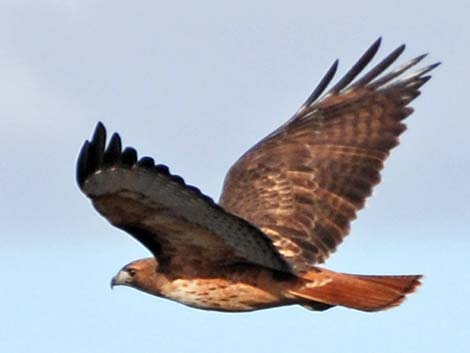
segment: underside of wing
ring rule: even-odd
[[[271,240],[258,229],[242,219],[226,212],[196,188],[186,184],[182,178],[171,174],[166,166],[154,164],[153,158],[147,157],[138,159],[135,149],[128,147],[122,151],[120,135],[113,134],[105,150],[106,131],[103,125],[99,123],[91,140],[84,143],[78,159],[77,168],[77,180],[81,189],[92,201],[95,208],[112,224],[128,232],[149,249],[156,257],[161,267],[170,270],[176,266],[194,270],[202,266],[208,266],[247,262],[282,271],[290,271],[290,267],[283,259],[272,244]]]
[[[439,64],[434,64],[411,73],[407,71],[421,61],[425,56],[421,55],[389,73],[385,71],[404,51],[405,45],[399,47],[361,77],[357,78],[375,55],[380,45],[380,38],[366,52],[359,60],[327,93],[322,94],[333,78],[339,62],[334,63],[313,93],[290,120],[244,154],[230,169],[225,180],[220,202],[225,209],[256,225],[271,238],[283,256],[298,270],[307,269],[314,264],[323,262],[349,232],[350,224],[380,179],[380,171],[391,149],[398,144],[398,137],[406,128],[402,121],[414,111],[407,105],[420,94],[419,89],[431,77],[426,74]]]

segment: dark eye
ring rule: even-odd
[[[132,277],[136,274],[136,270],[134,269],[128,269],[128,272],[131,277]]]

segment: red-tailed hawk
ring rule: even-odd
[[[338,273],[318,267],[336,248],[349,231],[350,224],[380,178],[380,171],[391,149],[398,144],[398,136],[406,129],[403,120],[414,111],[407,105],[420,94],[419,88],[430,79],[429,73],[438,63],[409,73],[426,55],[419,56],[393,71],[386,71],[406,49],[404,45],[397,48],[368,72],[358,77],[375,55],[380,45],[379,38],[346,74],[327,93],[323,93],[332,80],[338,65],[336,60],[314,91],[291,119],[245,153],[231,168],[226,177],[219,204],[177,176],[171,174],[165,165],[156,165],[151,157],[138,158],[133,147],[122,148],[120,135],[113,133],[106,147],[106,130],[99,122],[92,138],[84,143],[77,162],[77,181],[82,191],[91,199],[94,206],[110,223],[129,233],[149,249],[153,257],[136,261],[124,266],[112,280],[111,285],[125,285],[197,308],[224,311],[247,311],[284,305],[299,304],[314,310],[324,310],[337,305],[365,311],[377,311],[396,306],[419,285],[421,276],[369,276]]]

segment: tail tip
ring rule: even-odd
[[[391,309],[400,306],[405,300],[409,294],[415,293],[422,284],[422,281],[423,275],[413,275],[411,276],[405,276],[408,277],[413,277],[413,278],[410,282],[410,283],[407,287],[403,288],[401,295],[395,298],[390,302],[386,304],[376,308],[370,311],[379,311]]]

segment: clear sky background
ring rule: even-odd
[[[470,192],[469,93],[470,32],[468,1],[358,1],[350,2],[284,1],[139,1],[5,0],[0,3],[0,197],[1,217],[0,250],[0,351],[48,353],[157,352],[335,352],[388,353],[419,352],[434,353],[467,351],[470,344],[469,206]],[[396,310],[373,314],[338,308],[319,314],[296,306],[242,314],[228,314],[195,310],[127,288],[108,289],[110,278],[128,261],[149,255],[145,248],[101,218],[76,186],[74,178],[75,158],[84,139],[89,138],[98,119],[112,131],[120,131],[126,144],[134,145],[140,153],[149,155],[217,199],[226,170],[245,150],[289,118],[298,108],[336,57],[340,59],[341,75],[380,34],[384,39],[379,59],[404,42],[409,45],[400,62],[430,51],[426,64],[444,61],[413,105],[417,110],[408,121],[409,129],[386,164],[383,181],[353,225],[352,233],[325,266],[336,270],[357,273],[396,274],[423,273],[426,277],[421,290]]]

